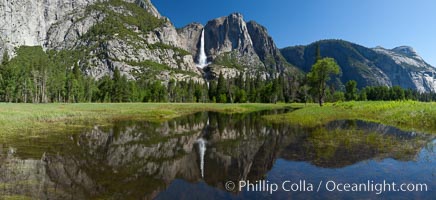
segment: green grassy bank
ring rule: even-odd
[[[85,124],[105,123],[115,120],[129,119],[155,121],[161,121],[200,111],[213,111],[229,113],[240,113],[264,110],[285,108],[290,105],[282,104],[187,104],[145,103],[138,103],[110,104],[106,103],[62,104],[12,104],[0,103],[0,136],[5,136],[18,133],[23,134],[37,133],[57,130],[61,131],[76,126],[81,126]]]
[[[114,120],[121,120],[126,119],[156,121],[162,121],[201,111],[212,111],[228,113],[240,113],[283,108],[287,107],[302,108],[289,113],[264,117],[272,123],[286,123],[309,127],[319,126],[335,120],[352,119],[357,119],[375,122],[398,127],[404,130],[412,130],[436,133],[436,103],[427,103],[407,101],[405,102],[349,102],[330,104],[320,107],[315,104],[282,104],[194,104],[136,103],[114,104],[92,103],[84,104],[0,104],[0,137],[18,133],[25,134],[55,131],[60,131],[77,126],[108,123]]]
[[[397,127],[404,130],[410,130],[427,132],[432,133],[436,133],[436,103],[428,103],[409,101],[405,101],[401,102],[348,102],[327,104],[321,108],[315,104],[309,104],[296,111],[284,114],[264,117],[269,121],[275,123],[286,123],[298,125],[306,127],[315,127],[336,120],[355,119],[375,122]]]

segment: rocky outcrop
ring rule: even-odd
[[[159,18],[163,18],[159,12],[156,8],[151,2],[150,0],[124,0],[127,2],[134,3],[136,4],[145,10],[149,13],[153,15],[154,17]]]
[[[132,44],[127,42],[121,38],[114,38],[101,44],[89,54],[91,58],[81,62],[88,67],[85,72],[94,77],[99,78],[111,72],[112,69],[118,68],[124,74],[133,79],[133,74],[138,72],[141,74],[146,74],[150,76],[154,74],[158,79],[166,81],[170,79],[185,80],[192,78],[198,82],[203,81],[200,73],[197,69],[193,61],[193,57],[189,54],[185,54],[178,48],[165,45],[159,42],[152,44],[143,42],[143,41]],[[107,57],[101,58],[98,56],[102,54]],[[187,74],[182,72],[190,72],[193,74]],[[196,73],[196,76],[191,75]]]
[[[266,68],[254,50],[253,43],[249,34],[246,23],[244,20],[242,15],[237,12],[226,17],[222,17],[209,21],[205,26],[205,49],[208,60],[215,64],[210,67],[218,68],[235,68],[241,72],[246,72],[246,70],[257,69],[257,70]]]
[[[227,77],[233,77],[239,73],[247,73],[251,75],[259,73],[265,78],[275,76],[279,73],[289,71],[293,73],[297,72],[281,55],[279,50],[272,39],[268,34],[265,28],[255,22],[245,22],[242,15],[237,12],[226,17],[222,17],[209,21],[205,27],[205,47],[208,58],[212,63],[209,71],[217,73],[222,72],[233,72],[227,73]]]
[[[72,24],[66,23],[61,29],[70,31],[64,31],[65,35],[60,35],[58,36],[70,39],[69,34],[73,34],[76,32],[86,32],[87,27],[94,25],[96,21],[89,21],[89,18],[94,16],[80,16],[88,18],[86,20],[80,20],[83,27],[74,23],[87,7],[99,1],[97,0],[71,0],[67,1],[63,0],[36,0],[32,1],[18,0],[5,0],[0,2],[0,17],[1,21],[6,22],[0,25],[0,38],[7,41],[10,47],[15,47],[23,45],[30,46],[42,46],[45,44],[50,43],[49,31],[53,25],[57,26],[57,23],[61,23],[66,20],[70,20]],[[131,3],[135,3],[149,13],[158,18],[163,18],[149,0],[123,0],[126,2]],[[77,25],[73,27],[68,25]]]
[[[189,52],[193,55],[197,56],[200,43],[201,35],[202,31],[204,27],[202,24],[196,23],[191,23],[180,29],[178,29],[179,39],[181,46],[181,47]]]
[[[42,46],[47,49],[78,51],[84,52],[83,57],[78,58],[79,63],[88,75],[98,79],[105,75],[111,75],[113,70],[117,68],[130,79],[134,79],[138,73],[164,81],[171,79],[183,80],[192,79],[198,82],[203,82],[202,74],[197,70],[192,54],[183,50],[183,46],[175,27],[167,18],[162,17],[149,0],[109,0],[105,1],[83,0],[74,0],[67,2],[57,0],[24,2],[17,0],[0,2],[0,18],[9,23],[1,24],[0,31],[0,41],[8,41],[4,43],[0,42],[0,51],[9,50],[10,55],[14,56],[12,50],[16,47],[24,45],[31,46]],[[99,33],[98,30],[108,30],[107,24],[121,31]],[[148,21],[143,24],[132,24],[129,17]],[[121,24],[113,24],[114,15],[117,20],[122,19]],[[138,6],[143,9],[133,9],[132,5]]]
[[[96,0],[72,0],[67,3],[60,0],[37,0],[33,1],[17,0],[5,0],[0,2],[0,18],[2,22],[0,26],[0,38],[8,42],[8,47],[10,51],[15,47],[23,45],[32,46],[42,46],[46,41],[48,31],[52,25],[77,10],[81,10],[87,6],[96,2]]]
[[[398,85],[404,88],[411,88],[416,90],[420,92],[436,92],[436,69],[427,63],[410,47],[402,46],[390,50],[379,47],[372,49],[376,52],[384,56],[380,59],[375,61],[376,65],[386,73],[390,79],[393,85]]]
[[[409,88],[423,92],[436,92],[436,69],[428,64],[410,47],[398,47],[391,50],[385,49],[381,47],[373,48],[368,48],[342,40],[324,40],[305,46],[288,47],[280,50],[288,62],[298,67],[307,73],[315,62],[316,52],[316,46],[319,45],[322,57],[332,57],[337,61],[342,70],[341,82],[344,83],[350,80],[356,80],[360,88],[367,86],[381,85],[388,86],[400,86],[404,88]]]
[[[176,29],[172,23],[170,21],[166,20],[165,19],[165,23],[163,23],[163,25],[153,30],[152,33],[153,34],[158,38],[161,43],[165,44],[179,48],[181,48],[184,46],[181,46],[179,37]]]
[[[264,64],[267,70],[273,72],[282,72],[288,70],[293,70],[292,66],[287,62],[281,54],[280,50],[276,46],[273,40],[269,35],[266,28],[254,21],[249,21],[247,24],[248,31],[252,40],[253,46],[255,51]]]
[[[220,54],[227,52],[236,51],[242,55],[256,55],[255,53],[250,35],[249,35],[247,27],[242,15],[238,13],[230,15],[226,17],[221,17],[210,21],[206,24],[205,29],[205,44],[206,54],[213,58]]]
[[[102,21],[106,16],[104,13],[93,10],[88,12],[84,9],[78,9],[77,12],[74,12],[59,19],[55,24],[51,25],[47,32],[46,38],[44,41],[43,46],[50,49],[60,50],[65,49],[71,49],[77,46],[80,42],[80,38],[86,34],[94,25]]]
[[[154,27],[148,24],[131,24],[127,19],[121,23],[116,29],[127,29],[119,32],[115,32],[93,33],[97,30],[106,30],[105,26],[118,26],[116,25],[112,25],[114,16],[117,20],[127,18],[147,15],[146,13],[131,8],[128,2],[120,5],[111,3],[95,5],[75,14],[77,17],[67,17],[51,28],[50,33],[62,33],[60,34],[50,34],[49,41],[48,47],[56,49],[84,49],[89,51],[85,59],[80,60],[81,66],[86,66],[85,73],[98,79],[105,75],[110,75],[115,68],[120,69],[121,73],[132,79],[136,79],[135,75],[144,76],[166,82],[171,79],[182,80],[194,79],[197,83],[203,81],[201,73],[196,68],[192,55],[181,49],[180,39],[174,26],[169,20],[160,16],[154,7],[150,7],[154,9],[144,9],[157,18],[148,23],[155,23]],[[131,1],[141,6],[147,5],[151,5],[149,2],[145,4],[140,4],[141,1]],[[66,33],[67,38],[57,37]],[[145,21],[151,17],[139,18]],[[80,27],[78,31],[76,27]]]

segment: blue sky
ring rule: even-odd
[[[246,21],[254,20],[266,27],[278,46],[282,47],[308,44],[321,39],[342,39],[369,47],[381,46],[389,48],[405,45],[411,46],[431,65],[436,66],[436,0],[306,0],[197,0],[151,0],[163,16],[167,16],[177,27],[181,27],[192,22],[199,22],[204,24],[211,19],[237,12],[242,13]]]

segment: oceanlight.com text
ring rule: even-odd
[[[371,192],[379,195],[385,192],[428,192],[430,189],[426,183],[397,183],[393,181],[388,181],[384,180],[379,182],[371,180],[359,183],[351,183],[339,182],[332,180],[322,180],[318,182],[311,182],[304,180],[300,180],[296,181],[286,180],[279,183],[273,182],[266,180],[252,181],[246,180],[242,180],[237,182],[231,181],[226,181],[225,186],[226,190],[240,192],[265,192],[272,194],[279,191],[286,192],[320,192],[324,191],[331,192]]]

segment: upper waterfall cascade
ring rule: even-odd
[[[202,31],[200,45],[200,50],[199,54],[197,67],[202,68],[206,67],[209,63],[207,63],[207,57],[205,51],[205,43],[204,34],[205,36],[204,32],[204,28]]]

